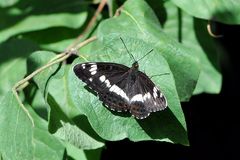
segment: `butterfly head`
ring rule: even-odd
[[[139,65],[137,61],[136,61],[132,64],[132,68],[138,69]]]

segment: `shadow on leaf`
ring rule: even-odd
[[[144,131],[153,139],[161,139],[168,138],[170,141],[188,145],[188,141],[189,140],[185,139],[187,133],[186,131],[179,122],[173,114],[170,109],[167,108],[167,109],[161,112],[152,113],[148,118],[141,120],[137,120],[137,121]]]

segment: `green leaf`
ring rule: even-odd
[[[75,28],[77,28],[81,26],[85,21],[87,14],[85,13],[76,14],[64,13],[57,13],[59,14],[47,15],[29,16],[17,24],[9,28],[2,31],[0,31],[0,42],[4,41],[10,37],[14,35],[16,35],[20,33],[34,31],[44,29],[51,27],[60,26]],[[39,24],[37,25],[31,25],[33,24]]]
[[[51,1],[46,5],[46,3],[39,1],[38,2],[29,0],[20,5],[18,9],[25,5],[32,4],[28,10],[20,10],[18,15],[14,15],[11,11],[5,10],[0,14],[1,19],[4,23],[0,25],[1,30],[0,33],[0,42],[6,41],[9,37],[17,35],[22,33],[41,30],[53,27],[61,27],[78,28],[82,26],[85,22],[87,17],[86,6],[81,3],[83,2],[75,1],[69,3],[68,1],[64,0],[59,1],[55,0]],[[50,6],[50,8],[45,6]],[[15,8],[10,8],[13,9]]]
[[[196,0],[172,0],[173,4],[174,3],[180,8],[192,16],[204,19],[208,19],[225,23],[234,24],[240,24],[240,20],[239,11],[240,9],[239,0],[227,0],[229,1],[223,0],[200,0],[202,1]]]
[[[49,130],[54,133],[57,129],[57,128],[61,126],[60,121],[60,119],[67,121],[68,121],[68,119],[66,115],[60,108],[56,101],[48,91],[49,83],[55,74],[61,74],[59,73],[58,73],[60,66],[61,68],[60,64],[56,64],[46,69],[39,74],[37,75],[33,78],[39,89],[45,101],[48,114],[49,124]],[[27,62],[28,66],[28,72],[29,74],[36,70],[37,69],[45,65],[49,62],[57,55],[52,52],[44,51],[39,51],[32,53],[29,57]]]
[[[1,100],[0,105],[0,131],[1,129],[0,138],[0,148],[3,159],[58,159],[62,159],[64,152],[64,147],[60,141],[55,138],[55,137],[48,133],[47,128],[47,123],[41,119],[33,112],[32,112],[31,108],[28,108],[28,113],[29,111],[31,117],[34,121],[34,126],[26,113],[19,104],[16,99],[12,92],[8,92]]]
[[[204,92],[211,93],[219,93],[221,88],[221,84],[222,78],[219,69],[219,46],[215,42],[212,37],[209,36],[206,26],[207,26],[207,22],[204,20],[197,19],[191,16],[180,10],[170,1],[164,3],[164,5],[167,11],[168,20],[164,23],[163,28],[166,33],[172,36],[177,40],[178,40],[185,46],[191,49],[193,54],[199,58],[201,69],[197,85],[195,89],[194,93],[197,94]]]
[[[67,79],[67,76],[59,76],[55,75],[51,80],[49,83],[49,87],[48,90],[51,95],[54,99],[57,104],[67,117],[71,119],[75,117],[80,114],[78,110],[73,104],[70,97],[68,87],[68,83],[70,83],[72,82]],[[61,69],[61,71],[57,71],[59,75],[59,72],[63,72],[63,74],[68,73],[68,72],[70,68],[69,66],[62,66]]]
[[[58,52],[63,52],[66,48],[66,47],[70,45],[79,34],[81,31],[78,30],[80,29],[74,29],[62,27],[53,27],[55,28],[50,28],[48,29],[31,32],[26,33],[22,35],[25,38],[30,39],[35,42],[39,44],[43,50],[44,49]],[[55,36],[52,36],[53,35]]]
[[[20,0],[0,0],[0,7],[8,7],[13,5],[19,1]]]
[[[23,39],[12,39],[4,43],[0,44],[0,78],[1,76],[0,83],[0,97],[7,93],[12,88],[14,84],[23,78],[26,73],[26,57],[32,52],[38,49],[38,46],[30,41]]]
[[[67,79],[67,75],[64,74],[69,72],[69,66],[63,66],[56,64],[45,70],[34,77],[34,80],[41,92],[44,97],[46,104],[49,109],[50,114],[49,115],[49,130],[53,133],[58,132],[55,134],[59,135],[63,134],[68,128],[69,134],[76,136],[71,139],[66,139],[68,137],[63,137],[60,139],[65,139],[74,144],[79,147],[81,147],[84,149],[95,149],[100,147],[104,144],[93,139],[97,137],[91,133],[91,128],[87,128],[87,126],[76,129],[80,126],[76,125],[74,119],[81,114],[78,109],[72,104],[71,99],[69,93],[68,84],[72,81]],[[28,68],[31,68],[33,70],[48,63],[56,55],[52,52],[44,51],[39,51],[33,53],[28,60]],[[89,125],[80,119],[78,119],[80,125]],[[74,126],[70,126],[70,124],[62,125],[66,123],[70,123]],[[94,138],[92,138],[86,134],[90,134]]]
[[[57,55],[52,52],[46,51],[37,51],[33,53],[29,56],[29,57],[27,61],[28,69],[28,74],[29,74],[38,69],[44,65],[45,65],[49,62]],[[34,80],[37,84],[42,93],[44,93],[44,97],[46,96],[47,92],[48,83],[53,75],[57,72],[57,69],[61,66],[58,64],[54,64],[56,65],[53,65],[44,70],[39,74],[34,77]]]
[[[57,100],[61,100],[56,96],[60,95],[61,99],[63,96],[64,98],[68,102],[66,96],[65,98],[66,92],[59,92],[62,91],[61,87],[56,87],[53,82],[52,84],[57,88],[54,88],[50,87],[53,94],[49,93],[49,86],[50,82],[54,79],[54,76],[58,77],[62,77],[64,73],[64,70],[58,70],[62,67],[61,66],[60,64],[56,64],[46,69],[39,74],[37,75],[33,78],[39,89],[45,101],[48,114],[49,124],[49,128],[50,132],[56,132],[57,129],[62,126],[60,122],[60,120],[69,121],[69,119],[68,115],[72,113],[72,115],[74,114],[75,115],[79,113],[77,112],[73,113],[74,109],[73,107],[64,106],[64,100],[61,104],[61,101],[57,101]],[[28,65],[29,73],[30,73],[39,68],[45,65],[49,62],[57,55],[52,52],[44,51],[38,51],[31,54],[28,59]],[[58,83],[59,85],[64,87],[64,85]],[[64,82],[65,81],[61,81],[60,83]],[[55,89],[58,88],[58,90]],[[55,97],[52,96],[54,95]]]
[[[65,144],[67,145],[66,148],[68,156],[69,156],[75,160],[88,160],[84,152],[84,150],[80,150],[76,147],[70,144]]]
[[[80,149],[94,149],[102,147],[104,144],[95,140],[96,139],[91,138],[90,136],[80,129],[75,125],[69,124],[71,123],[66,123],[62,122],[62,126],[63,125],[60,129],[59,127],[58,131],[54,134],[58,137],[63,140],[67,143],[69,143]]]
[[[67,151],[68,156],[74,159],[75,160],[100,160],[101,156],[101,154],[102,148],[94,150],[80,150],[74,146],[70,144],[68,144],[66,149]]]
[[[144,1],[140,0],[130,0],[125,3],[122,11],[120,16],[112,18],[108,20],[103,21],[99,26],[98,31],[98,37],[101,39],[107,35],[114,34],[119,37],[133,37],[139,39],[141,39],[147,43],[153,45],[155,50],[160,54],[166,59],[173,74],[175,81],[179,97],[181,101],[185,101],[190,98],[195,88],[200,71],[198,57],[194,56],[190,51],[190,50],[171,38],[171,37],[164,34],[158,21],[154,13],[151,9]],[[134,51],[138,51],[141,49],[137,46]]]
[[[41,93],[36,84],[32,83],[31,83],[26,87],[25,87],[23,91],[24,91],[24,103],[25,103],[29,104],[40,117],[46,120],[48,119],[48,113],[46,105],[47,107],[47,105],[44,98]]]
[[[142,120],[137,120],[126,113],[118,113],[110,111],[103,106],[101,101],[93,94],[84,88],[84,85],[76,76],[70,69],[68,79],[72,81],[69,84],[69,88],[71,96],[76,107],[87,116],[90,123],[95,131],[103,138],[109,140],[120,140],[126,138],[128,138],[134,141],[149,140],[158,140],[171,142],[184,144],[188,144],[186,130],[186,126],[183,113],[180,106],[180,102],[177,93],[172,73],[166,61],[154,46],[136,38],[133,38],[124,36],[123,38],[129,50],[137,59],[139,58],[153,48],[154,52],[149,55],[142,61],[140,61],[140,70],[146,72],[149,76],[164,73],[170,73],[170,75],[153,77],[152,79],[161,89],[167,98],[169,106],[169,108],[161,112],[151,114],[149,118]],[[104,37],[102,46],[105,48],[99,48],[97,51],[84,54],[84,58],[78,59],[73,64],[83,62],[87,59],[89,61],[104,61],[120,63],[129,66],[131,60],[118,36],[111,35]]]

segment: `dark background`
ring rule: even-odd
[[[221,70],[223,77],[223,86],[220,94],[216,95],[204,94],[193,96],[189,102],[182,103],[182,107],[184,112],[187,124],[190,147],[180,145],[161,142],[153,142],[149,141],[143,142],[132,142],[128,140],[124,140],[116,142],[107,142],[101,157],[103,160],[108,159],[169,159],[183,160],[191,159],[195,160],[199,159],[206,160],[210,159],[213,160],[225,160],[240,159],[239,140],[240,133],[238,129],[240,125],[239,122],[239,118],[240,112],[238,112],[240,96],[240,84],[239,86],[240,79],[239,68],[240,60],[238,55],[240,54],[239,50],[240,44],[239,38],[240,36],[240,26],[228,25],[219,23],[215,23],[216,33],[224,36],[215,40],[221,45],[225,51],[225,55],[221,55]]]

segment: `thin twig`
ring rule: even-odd
[[[67,53],[65,52],[58,54],[52,59],[47,63],[49,63],[58,59],[62,57]]]
[[[98,16],[102,11],[107,2],[107,0],[101,0],[100,4],[99,4],[97,9],[94,15],[91,19],[87,25],[87,26],[84,30],[76,39],[72,44],[67,47],[67,50],[72,48],[76,48],[75,47],[79,42],[82,37],[92,28],[95,23]]]
[[[56,60],[49,63],[48,63],[40,68],[36,70],[26,77],[15,84],[14,88],[16,89],[23,84],[28,81],[36,75],[44,70],[49,67],[66,59],[71,55],[69,54],[64,54],[66,55]]]
[[[25,107],[19,97],[15,88],[12,88],[12,91],[17,100],[17,102],[18,102],[20,106],[27,115],[31,122],[33,127],[35,126],[34,121],[29,112]]]
[[[53,65],[63,61],[67,59],[71,54],[71,52],[65,52],[60,54],[62,54],[62,56],[60,58],[56,59],[55,60],[50,62],[51,63],[48,63],[40,68],[36,70],[26,77],[15,84],[14,87],[16,89],[21,85],[28,81],[36,75],[44,70],[49,67]],[[95,36],[92,37],[79,44],[76,48],[76,50],[95,40],[98,38]]]
[[[77,45],[74,49],[77,50],[89,43],[97,39],[97,38],[98,37],[94,36],[90,38]]]

